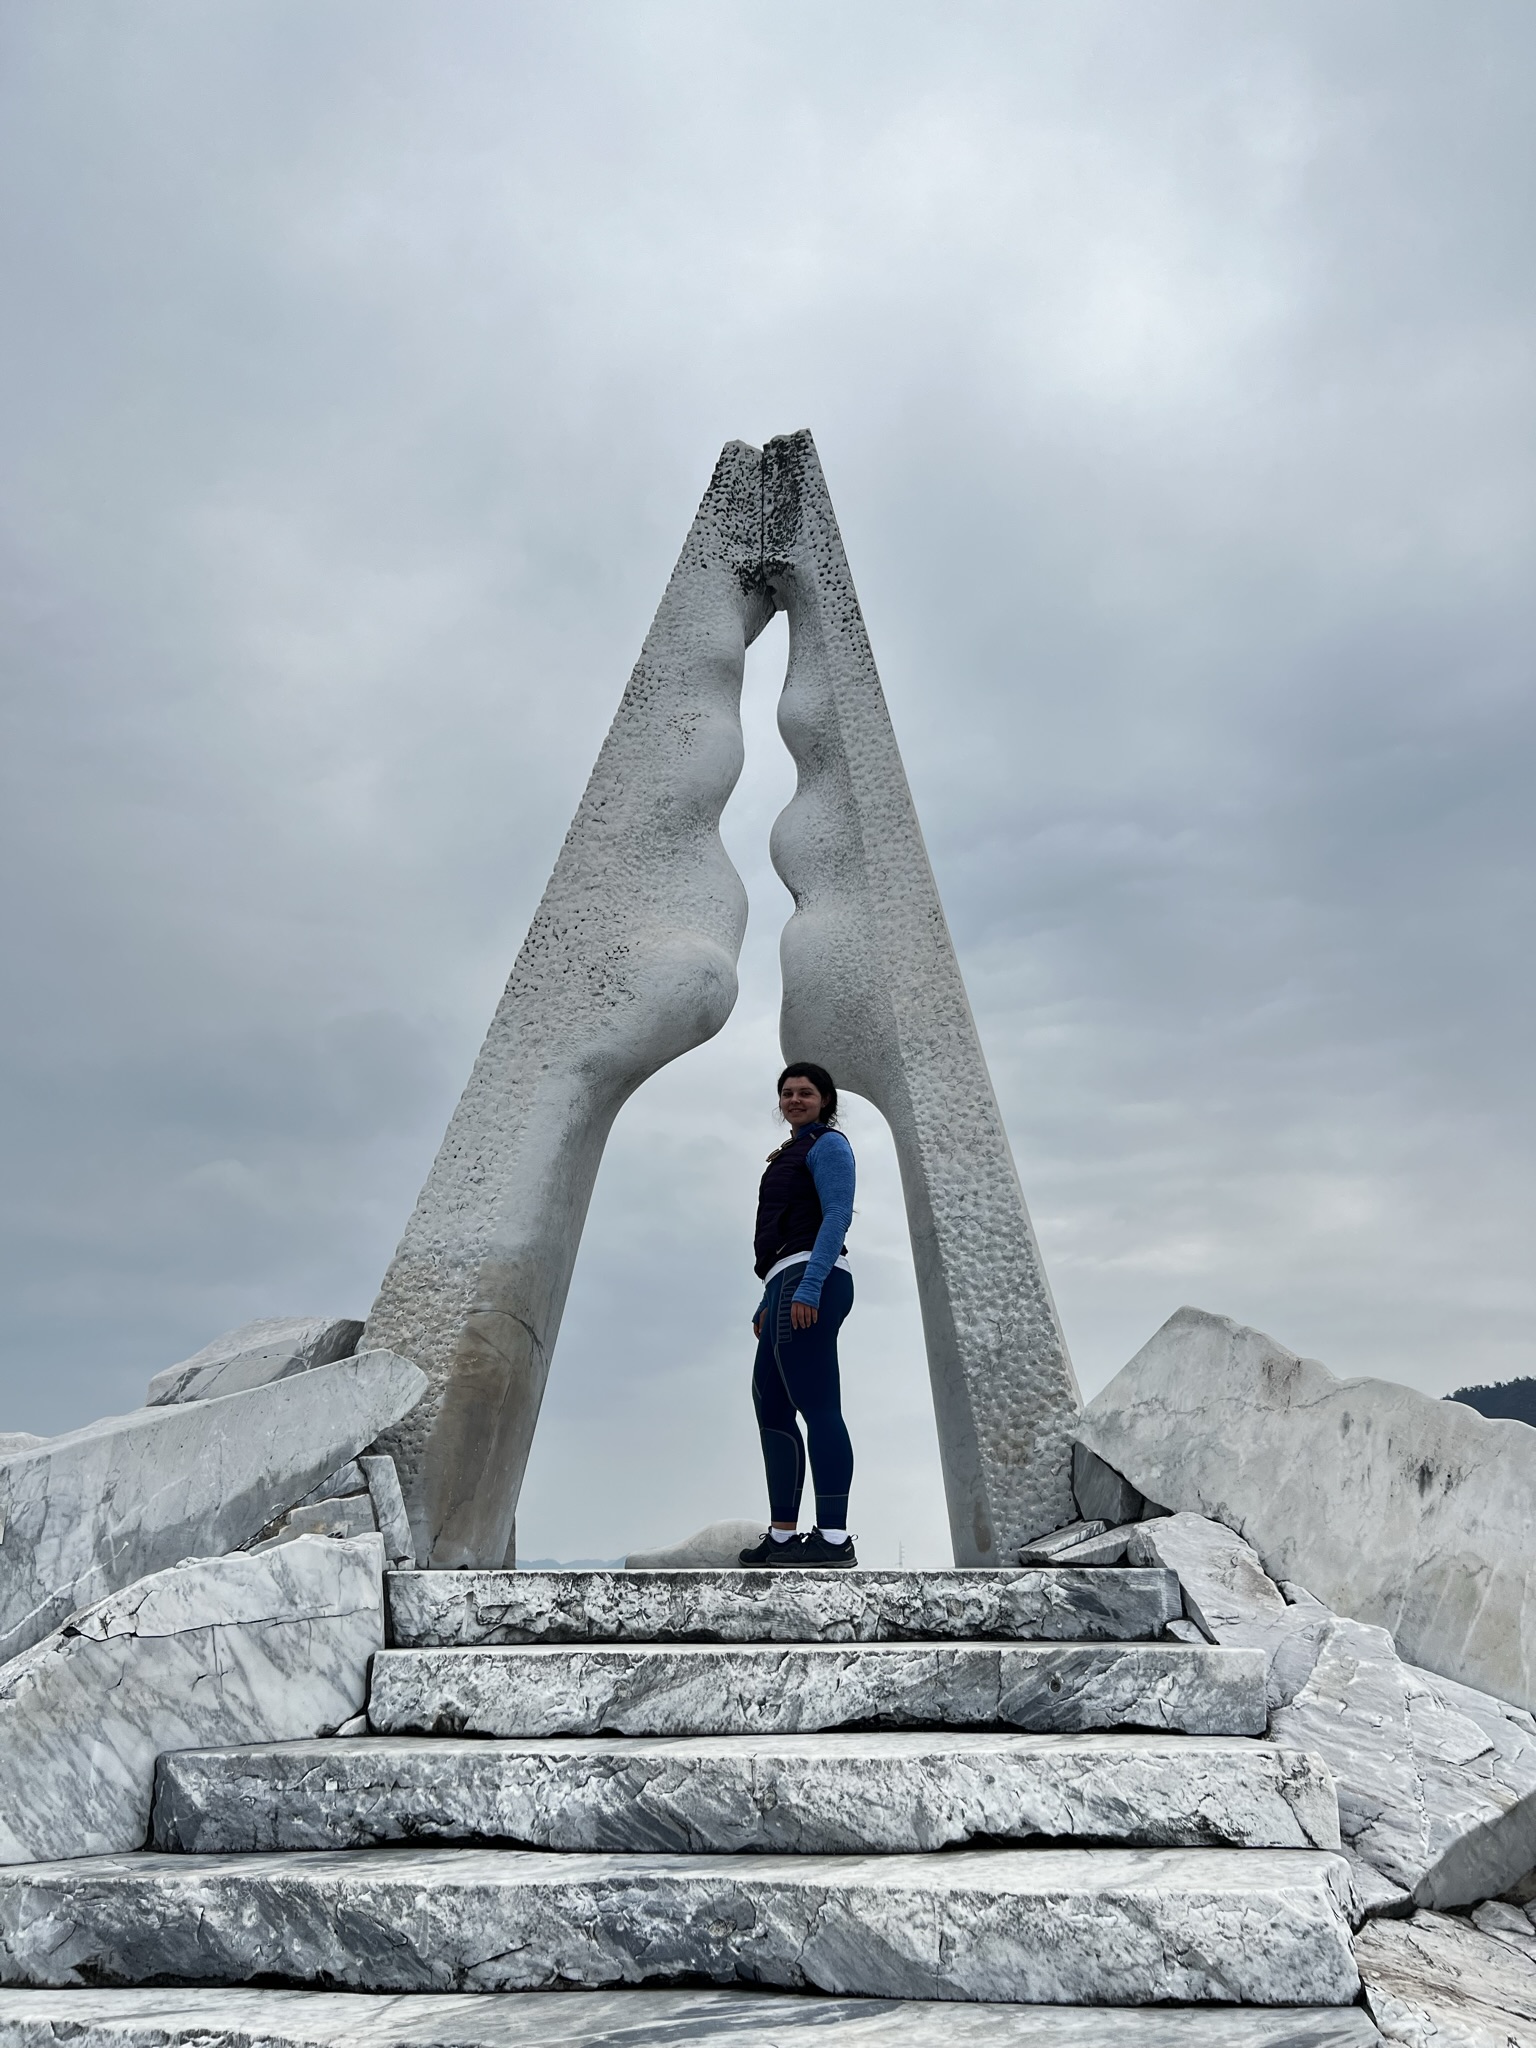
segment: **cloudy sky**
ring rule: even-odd
[[[0,969],[0,1428],[58,1431],[137,1404],[149,1374],[255,1315],[366,1310],[451,1111],[721,442],[809,426],[817,437],[951,923],[1082,1385],[1095,1391],[1181,1302],[1238,1316],[1345,1374],[1381,1374],[1433,1392],[1534,1371],[1532,1013],[1536,16],[1525,0],[1050,0],[734,4],[734,0],[265,0],[0,3]],[[748,658],[746,769],[723,829],[753,899],[737,1012],[719,1039],[651,1082],[620,1119],[592,1209],[519,1520],[523,1555],[610,1556],[760,1504],[748,1397],[751,1197],[773,1128],[777,934],[789,907],[765,848],[793,778],[772,719],[786,648],[779,621]],[[894,1162],[876,1114],[855,1103],[857,1309],[843,1345],[866,1561],[941,1561],[945,1521]]]

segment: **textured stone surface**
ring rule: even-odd
[[[511,1573],[391,1573],[386,1582],[391,1642],[405,1648],[612,1640],[840,1642],[951,1638],[1027,1638],[1062,1641],[1152,1638],[1181,1609],[1177,1583],[1168,1571],[1077,1572],[1037,1570],[944,1572],[749,1570],[726,1572],[535,1571]]]
[[[733,1005],[747,897],[720,841],[719,820],[744,758],[738,704],[746,647],[774,610],[761,581],[761,456],[738,442],[726,447],[683,548],[466,1087],[370,1315],[366,1341],[399,1349],[423,1365],[432,1384],[428,1400],[380,1446],[396,1456],[421,1563],[495,1566],[507,1561],[520,1485],[598,1164],[615,1114],[634,1089],[661,1066],[720,1030]]]
[[[1404,1658],[1529,1709],[1536,1701],[1536,1432],[1520,1422],[1486,1420],[1469,1407],[1377,1380],[1338,1380],[1319,1363],[1299,1358],[1259,1332],[1193,1309],[1181,1309],[1089,1406],[1077,1434],[1153,1500],[1225,1522],[1254,1545],[1270,1578],[1299,1580],[1336,1611],[1390,1629]]]
[[[204,1399],[264,1385],[353,1354],[364,1325],[358,1320],[326,1318],[273,1318],[252,1322],[222,1336],[189,1359],[161,1371],[150,1381],[145,1405],[154,1406]]]
[[[626,1570],[700,1569],[737,1567],[741,1550],[759,1543],[765,1531],[765,1520],[730,1520],[713,1523],[674,1545],[631,1553],[625,1560]]]
[[[1325,1628],[1312,1676],[1290,1705],[1276,1711],[1271,1722],[1274,1740],[1315,1750],[1327,1760],[1337,1782],[1343,1839],[1349,1847],[1422,1905],[1460,1906],[1505,1890],[1536,1862],[1536,1728],[1522,1711],[1399,1661],[1386,1630],[1336,1618]]]
[[[154,1842],[161,1849],[205,1853],[358,1848],[405,1841],[496,1842],[531,1848],[689,1853],[762,1851],[827,1854],[922,1852],[980,1841],[1101,1841],[1140,1846],[1340,1847],[1332,1780],[1318,1760],[1250,1741],[1115,1735],[1059,1737],[945,1732],[686,1739],[484,1741],[444,1739],[309,1743],[184,1752],[161,1760],[155,1801]]]
[[[1186,1613],[1210,1641],[1229,1646],[1262,1649],[1268,1664],[1267,1692],[1272,1708],[1289,1701],[1308,1678],[1317,1655],[1320,1636],[1333,1616],[1315,1601],[1292,1606],[1265,1573],[1256,1553],[1242,1538],[1220,1524],[1198,1515],[1178,1513],[1137,1525],[1127,1549],[1132,1560],[1143,1565],[1160,1565],[1177,1572]]]
[[[189,1556],[218,1554],[238,1547],[406,1412],[426,1387],[423,1376],[403,1358],[377,1351],[337,1361],[268,1386],[215,1398],[138,1411],[92,1425],[0,1462],[0,1659],[14,1655],[58,1627],[73,1611]]]
[[[308,1539],[266,1554],[194,1560],[158,1573],[74,1616],[68,1629],[34,1646],[0,1672],[0,1863],[136,1849],[147,1837],[156,1756],[184,1746],[309,1736],[334,1728],[358,1711],[365,1699],[369,1656],[383,1644],[382,1545],[375,1536],[350,1544]]]
[[[619,1857],[503,1851],[382,1849],[366,1855],[105,1858],[0,1874],[0,1975],[7,1983],[244,1982],[254,1977],[378,1990],[487,1990],[598,1986],[689,1977],[885,1996],[1112,2004],[1159,2000],[1347,2004],[1358,1990],[1347,1925],[1348,1881],[1343,1859],[1315,1851],[1147,1850],[962,1851],[935,1857]]]
[[[1006,1726],[1037,1732],[1070,1732],[1127,1727],[1205,1734],[1260,1734],[1266,1726],[1262,1658],[1257,1652],[1160,1644],[1056,1645],[634,1646],[385,1651],[375,1661],[369,1711],[371,1728],[384,1733],[522,1735],[794,1733],[857,1726]]]
[[[1077,1386],[940,903],[827,488],[809,433],[770,442],[764,450],[765,547],[774,595],[789,613],[790,655],[778,723],[799,770],[796,796],[774,825],[771,855],[797,906],[780,942],[784,992],[780,1035],[787,1057],[820,1060],[846,1086],[874,1101],[890,1123],[900,1164],[922,1310],[955,1562],[977,1566],[1012,1560],[1020,1543],[1071,1518],[1070,1446],[1079,1405]]]
[[[5,2048],[311,2048],[640,2048],[771,2048],[833,2036],[849,2048],[1375,2048],[1381,2037],[1359,2008],[1061,2007],[821,1998],[740,1991],[656,1990],[408,1996],[188,1988],[167,1990],[0,1991],[0,2043]]]
[[[1368,1923],[1357,1938],[1357,1954],[1368,2010],[1386,2040],[1419,2048],[1528,2048],[1536,2039],[1536,1963],[1460,1919],[1422,1911],[1406,1921],[1379,1920]]]

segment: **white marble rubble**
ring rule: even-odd
[[[249,1323],[217,1339],[189,1359],[164,1369],[150,1380],[145,1406],[156,1406],[215,1397],[267,1384],[353,1354],[364,1325],[359,1320],[328,1318],[268,1318]]]
[[[1314,1750],[1325,1758],[1337,1782],[1342,1836],[1348,1848],[1422,1905],[1442,1908],[1469,1904],[1503,1891],[1536,1864],[1536,1723],[1523,1711],[1400,1661],[1386,1630],[1336,1617],[1324,1627],[1312,1674],[1293,1700],[1271,1716],[1273,1740]]]
[[[1086,1409],[1076,1435],[1151,1500],[1223,1522],[1252,1543],[1272,1580],[1298,1580],[1336,1611],[1391,1630],[1401,1654],[1420,1665],[1528,1709],[1536,1704],[1536,1434],[1519,1422],[1487,1419],[1463,1403],[1433,1399],[1409,1388],[1374,1379],[1337,1380],[1321,1363],[1300,1358],[1262,1333],[1187,1307],[1178,1311]]]
[[[279,1981],[367,1990],[421,1991],[578,1988],[687,1978],[884,1997],[1103,2004],[1220,2001],[1348,2005],[1359,1988],[1349,1937],[1350,1888],[1343,1858],[1312,1850],[982,1850],[930,1856],[611,1856],[479,1849],[385,1850],[212,1858],[147,1854],[0,1871],[0,1981],[36,1985]]]
[[[1076,1519],[1034,1537],[1019,1547],[1016,1554],[1017,1562],[1023,1565],[1041,1565],[1051,1563],[1057,1555],[1083,1541],[1102,1534],[1109,1525],[1101,1519]]]
[[[1316,1657],[1321,1631],[1334,1617],[1317,1602],[1290,1603],[1265,1572],[1254,1548],[1221,1524],[1196,1514],[1177,1513],[1137,1525],[1128,1542],[1128,1555],[1136,1564],[1162,1566],[1178,1574],[1185,1614],[1211,1642],[1263,1650],[1268,1666],[1267,1693],[1272,1707],[1286,1703],[1306,1681]]]
[[[737,441],[723,451],[651,626],[463,1094],[369,1316],[365,1341],[397,1349],[421,1363],[432,1385],[425,1403],[380,1445],[396,1457],[419,1560],[441,1568],[512,1563],[516,1503],[595,1178],[613,1119],[631,1092],[660,1067],[718,1032],[734,1006],[747,895],[720,839],[719,817],[743,765],[739,702],[746,649],[775,610],[762,576],[762,455]]]
[[[1019,1545],[1071,1516],[1070,1447],[1081,1400],[922,836],[829,493],[810,434],[802,432],[769,442],[763,451],[765,568],[776,601],[789,615],[790,660],[777,716],[798,771],[796,794],[772,828],[771,856],[796,905],[781,938],[781,1042],[787,1057],[822,1061],[842,1085],[872,1100],[889,1122],[898,1155],[919,1293],[955,1563],[968,1566],[1012,1562]]]
[[[280,1512],[409,1411],[425,1390],[425,1378],[407,1359],[373,1350],[244,1392],[141,1410],[50,1439],[41,1446],[0,1459],[0,1660],[15,1655],[56,1629],[76,1610],[185,1558],[231,1551],[255,1536]]]
[[[619,1645],[387,1651],[375,1660],[369,1706],[370,1728],[381,1733],[504,1736],[800,1733],[849,1727],[1003,1726],[1034,1732],[1078,1732],[1130,1728],[1198,1734],[1263,1734],[1266,1723],[1263,1658],[1256,1652],[1160,1643],[1006,1644],[883,1644],[839,1645]]]
[[[728,1520],[711,1523],[676,1544],[634,1552],[625,1558],[625,1569],[635,1571],[678,1569],[716,1569],[738,1567],[741,1550],[760,1543],[767,1525],[764,1519],[751,1520]]]
[[[378,1453],[358,1460],[362,1477],[371,1501],[376,1525],[384,1541],[387,1562],[394,1568],[408,1566],[414,1562],[412,1535],[396,1466],[392,1457]]]
[[[1156,1638],[1181,1608],[1177,1579],[1165,1569],[1086,1572],[1062,1570],[832,1571],[794,1568],[782,1570],[395,1572],[385,1581],[392,1643],[403,1648],[446,1648],[542,1643],[730,1641],[837,1642],[990,1638],[1066,1641]]]
[[[1141,1525],[1132,1523],[1109,1528],[1094,1536],[1084,1539],[1057,1553],[1053,1561],[1056,1568],[1101,1569],[1121,1565],[1128,1559],[1132,1543]]]
[[[502,1741],[398,1738],[183,1751],[160,1760],[154,1809],[153,1842],[163,1850],[210,1854],[373,1847],[394,1842],[501,1843],[528,1848],[697,1854],[760,1851],[841,1855],[926,1852],[973,1843],[1103,1842],[1152,1847],[1340,1848],[1337,1811],[1330,1774],[1316,1758],[1250,1740],[1105,1734],[1074,1736],[902,1731],[803,1736]]]
[[[1409,2048],[1530,2048],[1536,2041],[1536,1962],[1508,1943],[1483,1932],[1464,1919],[1422,1910],[1408,1920],[1373,1920],[1357,1936],[1356,1951],[1367,2009],[1385,2040]]]
[[[73,1616],[67,1625],[0,1669],[0,1862],[11,1864],[135,1849],[147,1839],[156,1757],[182,1747],[317,1736],[357,1714],[365,1699],[369,1659],[383,1644],[382,1546],[376,1536],[345,1544],[310,1538],[265,1554],[190,1560],[140,1581]]]
[[[744,1990],[658,1990],[390,1995],[190,1987],[152,1990],[0,1991],[0,2042],[7,2048],[684,2048],[813,2048],[832,2039],[849,2048],[1172,2048],[1379,2048],[1380,2036],[1360,2007],[1076,2007],[788,1996]]]

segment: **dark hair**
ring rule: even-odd
[[[781,1092],[785,1081],[791,1078],[805,1078],[815,1086],[822,1098],[823,1104],[818,1120],[830,1126],[836,1126],[838,1101],[836,1085],[828,1071],[817,1063],[797,1062],[787,1066],[780,1075],[776,1087],[776,1095]]]

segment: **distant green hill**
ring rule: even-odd
[[[1464,1403],[1489,1418],[1517,1420],[1536,1427],[1536,1378],[1526,1377],[1490,1386],[1472,1386],[1458,1390],[1445,1398]]]

